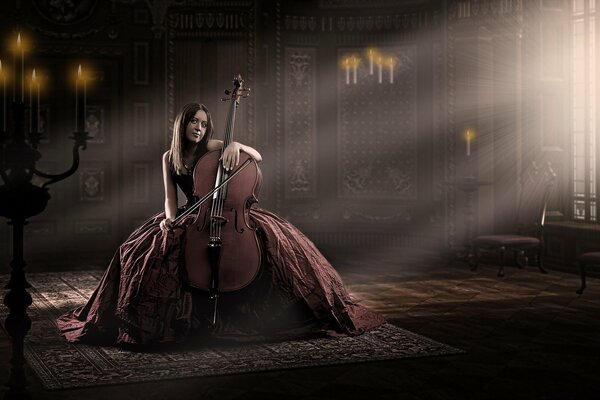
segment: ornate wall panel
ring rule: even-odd
[[[285,198],[299,198],[314,197],[316,193],[316,136],[316,50],[312,48],[299,48],[289,47],[285,49],[284,80],[285,89],[284,96],[284,127],[285,135],[284,139],[285,169]]]
[[[432,95],[433,101],[433,146],[434,154],[433,167],[434,171],[433,175],[434,179],[433,195],[435,202],[443,201],[444,180],[445,160],[446,156],[444,143],[445,131],[445,113],[446,107],[445,94],[444,63],[444,53],[442,43],[435,43],[433,46],[433,91]]]
[[[105,109],[104,105],[98,104],[90,104],[86,109],[86,121],[85,119],[86,130],[91,138],[88,143],[101,144],[105,144],[105,132],[106,126],[105,115]]]
[[[149,43],[145,42],[134,42],[133,55],[133,83],[136,85],[148,85],[150,77],[149,68]]]
[[[150,142],[149,135],[151,131],[149,125],[149,116],[150,104],[146,102],[133,102],[133,145],[137,147],[145,147],[149,146]]]
[[[106,235],[110,233],[110,220],[106,219],[85,219],[81,220],[74,220],[74,228],[73,230],[76,235],[88,235],[92,234],[94,235],[101,234]]]
[[[340,69],[338,74],[339,96],[339,140],[338,193],[341,198],[379,198],[413,200],[417,197],[417,55],[416,46],[380,48],[380,50],[397,61],[392,67],[380,64],[371,75],[367,65],[356,69],[356,83],[354,83],[354,71],[351,72],[352,78],[348,79],[348,70]],[[357,53],[361,49],[347,49],[339,51],[340,60]]]
[[[150,171],[152,170],[150,164],[146,162],[142,163],[133,163],[133,180],[134,185],[133,196],[133,202],[138,203],[146,203],[149,201],[150,185]]]
[[[206,104],[212,113],[218,135],[222,133],[228,105],[219,102],[224,89],[231,88],[234,75],[241,74],[246,87],[253,88],[255,77],[255,35],[254,4],[226,11],[207,8],[202,11],[184,8],[170,10],[167,21],[167,80],[166,84],[168,128],[171,133],[174,118],[180,107],[190,101],[200,101]],[[250,95],[238,110],[236,125],[245,127],[235,139],[253,145],[255,140],[254,98]],[[214,41],[208,38],[218,39],[218,47]]]
[[[105,180],[106,175],[105,171],[107,166],[95,165],[93,166],[85,165],[80,167],[78,173],[79,178],[78,193],[78,200],[82,202],[102,202],[107,200]]]

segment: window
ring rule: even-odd
[[[572,79],[571,83],[572,171],[572,219],[589,222],[597,222],[597,202],[596,198],[597,186],[597,159],[596,98],[597,86],[595,21],[596,0],[572,0],[572,28],[571,65]]]

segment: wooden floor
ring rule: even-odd
[[[475,273],[459,262],[448,265],[434,260],[424,261],[397,251],[380,251],[376,256],[363,253],[331,257],[357,301],[383,314],[393,324],[465,350],[466,354],[460,355],[312,368],[284,371],[98,387],[94,388],[48,392],[43,390],[35,377],[29,374],[30,392],[34,399],[262,399],[571,399],[600,399],[600,279],[590,277],[587,291],[581,296],[574,293],[580,283],[577,275],[552,270],[545,276],[532,267],[522,270],[507,268],[505,278],[496,278],[496,267],[483,265]],[[1,374],[4,382],[8,374],[9,340],[2,332],[0,339]]]

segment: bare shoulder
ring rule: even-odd
[[[168,164],[170,161],[170,150],[168,150],[162,155],[163,164]]]
[[[210,151],[218,150],[223,148],[223,141],[214,139],[210,139],[207,144],[207,150]]]

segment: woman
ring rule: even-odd
[[[338,274],[309,240],[290,223],[267,211],[256,208],[251,209],[250,216],[255,223],[263,247],[264,261],[259,275],[247,288],[220,296],[217,322],[212,322],[212,302],[206,292],[194,289],[185,284],[180,258],[183,229],[173,229],[173,219],[194,201],[192,172],[198,159],[208,151],[223,149],[223,142],[212,139],[213,126],[210,114],[204,105],[193,103],[184,106],[175,119],[171,148],[163,156],[163,172],[165,195],[165,210],[144,223],[120,247],[87,304],[60,317],[57,322],[60,332],[68,341],[77,342],[141,345],[175,342],[187,339],[226,339],[239,341],[290,338],[324,333],[357,335],[385,323],[383,318],[352,302]],[[241,151],[260,162],[262,157],[255,149],[233,141],[222,153],[223,166],[230,170],[238,164]],[[178,210],[177,185],[187,197],[186,207]]]

